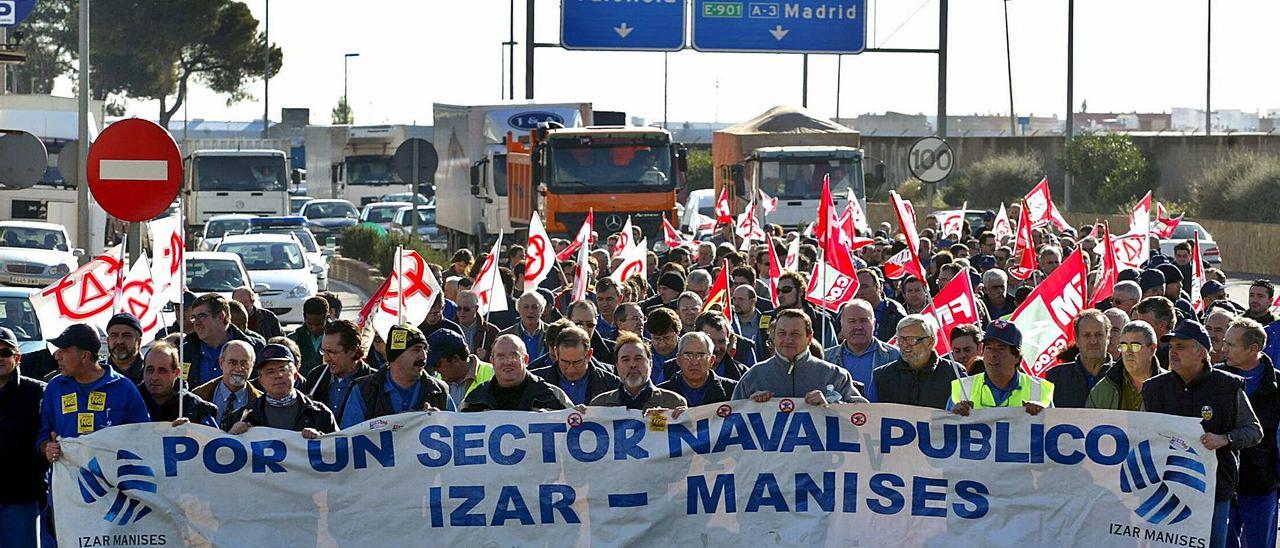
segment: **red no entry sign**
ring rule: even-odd
[[[100,206],[109,214],[119,219],[135,222],[150,220],[166,210],[175,199],[181,188],[183,176],[181,156],[173,138],[164,128],[150,121],[133,118],[113,123],[102,132],[90,147],[86,172],[89,187]]]

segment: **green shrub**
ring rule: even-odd
[[[686,175],[686,185],[689,190],[708,189],[714,187],[713,172],[714,168],[711,151],[708,147],[701,149],[692,149],[688,151],[688,169]]]
[[[1226,160],[1206,169],[1193,188],[1195,215],[1207,218],[1255,222],[1280,223],[1280,156],[1244,152],[1234,154]]]
[[[1065,149],[1062,160],[1065,170],[1073,176],[1073,197],[1078,205],[1091,207],[1094,211],[1109,210],[1121,205],[1133,202],[1154,187],[1155,173],[1149,161],[1128,135],[1119,133],[1076,136]]]
[[[440,265],[447,265],[450,258],[439,251],[428,248],[420,239],[410,242],[408,237],[399,233],[393,232],[384,235],[371,227],[357,225],[344,229],[339,252],[342,256],[360,261],[378,268],[381,272],[389,274],[392,270],[396,248],[401,247],[415,250],[429,263]]]
[[[997,209],[1001,203],[1009,204],[1016,203],[1043,178],[1044,168],[1039,154],[1032,152],[1027,154],[1011,153],[986,157],[966,167],[952,183],[948,183],[942,192],[942,198],[949,205],[958,207],[967,201],[970,207]]]

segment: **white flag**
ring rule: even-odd
[[[381,301],[375,309],[372,319],[375,330],[385,338],[390,328],[400,322],[415,326],[421,324],[429,313],[432,303],[441,295],[441,286],[427,265],[426,261],[415,251],[401,249],[398,260],[393,263],[393,272]]]
[[[638,274],[645,278],[647,274],[647,240],[625,247],[619,255],[621,262],[617,268],[611,273],[610,277],[619,283],[623,283],[633,275]]]
[[[119,244],[48,286],[30,295],[29,299],[40,321],[41,329],[50,338],[55,337],[71,324],[84,323],[105,329],[106,324],[115,311],[116,295],[123,278],[123,264],[121,259],[123,244]]]
[[[527,294],[536,291],[538,286],[544,281],[556,263],[555,252],[539,214],[535,211],[531,215],[526,253],[523,294]]]
[[[163,324],[160,313],[166,303],[162,298],[145,252],[135,262],[125,279],[120,292],[119,311],[130,313],[138,319],[142,328],[142,345],[152,342]]]
[[[500,233],[490,253],[486,258],[472,288],[479,296],[479,307],[478,314],[483,316],[490,312],[499,312],[508,310],[507,296],[505,288],[500,279],[497,265],[501,248],[502,234]]]
[[[180,299],[185,281],[180,279],[184,257],[185,243],[180,211],[178,214],[148,222],[148,228],[151,238],[152,260],[150,270],[155,286],[157,298],[164,302],[176,302]]]

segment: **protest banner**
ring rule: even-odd
[[[958,540],[989,546],[1206,546],[1213,507],[1216,455],[1200,446],[1200,419],[1146,413],[1050,408],[1034,418],[1020,409],[983,409],[966,418],[931,409],[885,404],[810,405],[785,398],[762,403],[739,401],[693,408],[675,420],[612,407],[553,412],[411,413],[379,418],[313,441],[293,432],[258,427],[236,437],[202,426],[153,423],[118,426],[62,442],[63,455],[54,465],[53,495],[58,537],[63,546],[184,545],[207,546],[381,546],[428,542],[434,545],[756,546],[763,545],[955,546]]]

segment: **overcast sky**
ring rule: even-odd
[[[329,123],[331,110],[343,91],[343,53],[359,52],[350,63],[349,93],[358,123],[431,123],[432,102],[479,103],[499,101],[505,85],[501,43],[508,33],[508,0],[363,0],[278,0],[271,5],[270,39],[284,49],[284,68],[271,82],[271,118],[278,121],[281,107],[310,107],[312,123]],[[1204,107],[1206,0],[1077,0],[1076,5],[1076,106],[1087,100],[1089,111],[1167,111],[1172,107]],[[801,104],[801,56],[699,53],[690,49],[669,55],[669,120],[740,122],[776,104]],[[663,53],[582,52],[539,47],[536,56],[536,99],[592,101],[597,109],[622,110],[655,122],[662,121]],[[1270,60],[1280,9],[1276,0],[1236,0],[1213,5],[1213,107],[1256,111],[1280,107],[1280,72]],[[949,114],[1008,113],[1003,13],[1001,0],[954,0],[950,3]],[[1066,0],[1011,0],[1008,5],[1011,32],[1015,107],[1020,115],[1061,115],[1065,112]],[[889,111],[934,114],[936,107],[936,55],[874,53],[844,57],[840,116]],[[937,44],[938,0],[869,0],[869,43],[879,47],[933,47]],[[253,99],[227,107],[224,97],[197,86],[190,100],[189,117],[222,120],[248,120],[262,117],[262,82],[252,83]],[[836,56],[812,56],[809,107],[822,115],[836,115]],[[559,42],[559,0],[538,0],[537,41]],[[157,102],[131,101],[129,113],[155,119]],[[516,53],[516,96],[523,98],[523,44]],[[516,13],[517,39],[523,42],[524,0],[518,0]],[[246,0],[261,21],[265,0]]]

